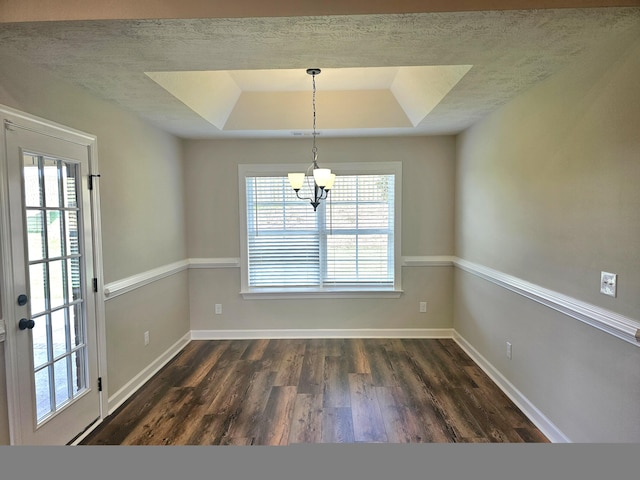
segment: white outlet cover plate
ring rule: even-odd
[[[601,283],[600,292],[606,295],[614,297],[616,296],[617,274],[613,273],[606,272],[602,271],[601,274]]]

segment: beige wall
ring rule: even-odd
[[[386,328],[451,328],[452,267],[404,267],[402,271],[402,285],[405,292],[400,299],[243,300],[240,295],[240,272],[238,268],[190,271],[191,327],[195,330],[229,329]],[[454,137],[442,137],[318,139],[319,163],[401,161],[403,170],[402,227],[402,255],[408,256],[452,255],[453,251],[453,218],[455,143]],[[238,163],[310,163],[311,139],[277,140],[202,140],[185,142],[188,253],[190,258],[220,258],[240,256],[238,196]],[[419,313],[419,301],[428,301],[428,313]],[[223,304],[223,315],[214,315],[214,303]]]
[[[457,168],[456,255],[640,321],[640,137],[640,43],[637,30],[614,45],[603,45],[603,53],[568,69],[511,101],[508,105],[459,136]],[[640,348],[571,318],[562,315],[466,273],[456,272],[454,328],[497,368],[573,442],[640,441]],[[618,295],[616,299],[599,293],[600,271],[618,273]],[[507,360],[504,352],[507,339],[513,343],[513,359]]]
[[[186,258],[186,243],[184,215],[184,191],[181,141],[164,133],[135,116],[112,105],[89,95],[85,91],[56,80],[46,72],[6,56],[0,56],[0,104],[8,106],[97,136],[100,179],[104,273],[105,284]],[[188,311],[187,274],[182,274],[154,285],[155,292],[163,292],[162,300],[150,300],[148,288],[137,290],[106,302],[106,333],[108,345],[108,371],[115,381],[107,383],[109,395],[149,364],[160,352],[172,345],[189,330]],[[0,389],[0,444],[8,442],[6,396],[3,385]],[[152,342],[144,351],[143,336],[138,330],[144,325],[151,330]],[[5,364],[3,354],[0,358],[0,370],[4,376]]]

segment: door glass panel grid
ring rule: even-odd
[[[86,346],[82,345],[64,354],[52,359],[34,370],[37,423],[40,424],[52,416],[81,395],[86,389],[86,374],[87,370],[86,359]]]
[[[85,336],[81,246],[79,242],[80,222],[79,165],[54,158],[25,153],[23,157],[23,171],[29,266],[29,293],[31,297],[31,315],[36,324],[32,331],[37,423],[41,423],[81,394],[87,387],[87,357]]]

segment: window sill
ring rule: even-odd
[[[244,290],[240,292],[244,300],[273,299],[297,299],[330,298],[399,298],[402,294],[404,290],[395,290],[383,289],[378,290],[374,289],[361,290],[333,289],[328,288],[320,290],[316,289],[308,289],[302,288],[281,290],[283,289],[268,289],[258,289]]]

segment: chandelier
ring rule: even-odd
[[[312,162],[306,173],[289,173],[288,176],[290,184],[299,199],[310,201],[315,212],[321,201],[326,199],[334,183],[336,175],[332,173],[330,169],[319,167],[317,162],[316,129],[316,90],[315,77],[322,71],[318,68],[310,68],[305,71],[312,76],[313,95],[312,99],[313,113],[313,133]],[[301,197],[299,192],[305,181],[306,178],[310,189],[313,193],[313,197]],[[310,177],[309,172],[311,172],[314,180],[313,186],[311,186]]]

